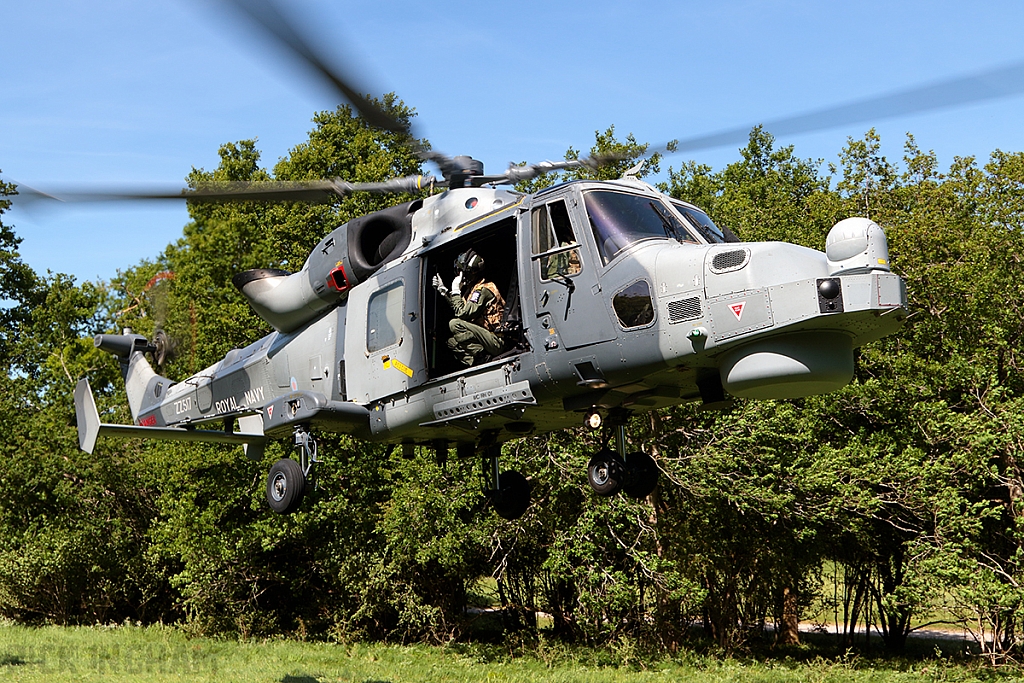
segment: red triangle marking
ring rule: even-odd
[[[272,418],[273,411],[273,407],[272,405],[267,407],[267,410],[268,418]]]
[[[741,320],[742,315],[746,302],[742,301],[734,304],[730,304],[729,307],[730,309],[736,317],[738,321]]]

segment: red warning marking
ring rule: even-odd
[[[729,307],[739,322],[741,319],[742,315],[746,302],[742,301],[734,304],[730,304]]]
[[[267,407],[267,411],[268,417],[272,419],[273,411],[273,405],[271,405]]]
[[[139,421],[139,426],[149,427],[156,426],[157,422],[155,415],[151,415]]]

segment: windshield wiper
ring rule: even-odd
[[[662,223],[667,236],[672,238],[679,242],[683,242],[684,241],[679,234],[678,230],[669,217],[664,214],[662,208],[654,201],[649,201],[650,206],[658,216]]]
[[[677,205],[674,205],[676,209],[686,220],[690,224],[695,227],[708,243],[713,244],[723,243],[725,241],[724,234],[719,234],[710,226],[695,216],[689,211]]]

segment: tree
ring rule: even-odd
[[[8,303],[0,313],[3,320],[0,385],[0,424],[6,437],[0,443],[0,478],[6,491],[0,509],[0,615],[32,622],[83,623],[160,618],[170,605],[162,589],[161,568],[146,557],[146,534],[152,512],[152,490],[147,488],[142,469],[121,451],[96,459],[78,451],[72,409],[72,390],[78,378],[89,373],[102,387],[117,373],[93,347],[90,336],[106,328],[107,290],[91,283],[77,285],[71,277],[62,274],[39,276],[20,260],[14,229],[0,223],[0,291]],[[0,196],[11,196],[15,188],[2,184]],[[0,200],[0,215],[10,206],[9,199]]]
[[[958,158],[946,172],[909,137],[901,166],[884,159],[876,133],[849,142],[828,172],[755,128],[736,162],[717,172],[689,161],[670,173],[666,191],[698,205],[746,239],[794,241],[820,250],[830,226],[847,215],[867,215],[887,229],[893,267],[908,283],[911,315],[900,333],[860,348],[854,382],[833,394],[792,401],[737,401],[731,410],[710,412],[688,405],[631,418],[627,450],[647,449],[662,472],[661,486],[645,500],[594,497],[582,474],[589,456],[612,436],[570,429],[505,445],[503,456],[529,476],[535,502],[521,519],[505,522],[490,513],[471,461],[447,460],[428,449],[398,449],[324,437],[318,481],[300,513],[282,518],[268,511],[262,496],[269,461],[287,454],[281,443],[269,446],[263,463],[243,460],[237,449],[155,442],[105,442],[88,458],[76,449],[70,392],[78,376],[90,376],[102,410],[126,422],[116,364],[93,348],[88,335],[130,326],[148,336],[161,326],[182,343],[165,374],[187,376],[269,331],[229,283],[234,274],[256,266],[295,269],[325,233],[346,220],[405,198],[356,195],[321,204],[193,204],[183,238],[156,258],[128,269],[108,284],[78,283],[63,275],[38,276],[20,262],[14,230],[0,223],[0,293],[9,301],[0,338],[0,423],[6,434],[0,468],[6,496],[0,503],[0,615],[28,621],[185,620],[195,632],[255,635],[276,633],[438,642],[465,636],[473,627],[464,610],[481,577],[493,577],[504,628],[524,643],[536,636],[538,611],[551,614],[558,637],[594,644],[628,642],[682,648],[697,623],[726,651],[791,626],[794,615],[821,601],[821,573],[832,568],[846,591],[832,606],[852,645],[855,625],[867,619],[878,625],[888,648],[901,649],[916,619],[941,601],[981,637],[992,662],[1016,655],[1024,612],[1021,523],[1024,386],[1021,371],[1024,155],[995,151],[985,166]],[[223,145],[216,170],[193,170],[188,181],[322,178],[380,180],[417,171],[419,162],[398,137],[372,130],[345,108],[317,114],[309,138],[268,171],[253,141]],[[591,154],[618,154],[620,166],[560,174],[560,179],[616,178],[648,149],[630,136],[620,143],[611,128],[597,135]],[[383,103],[405,118],[413,112],[387,97]],[[12,187],[0,184],[0,215],[6,207]]]
[[[8,368],[13,352],[11,348],[12,334],[32,309],[38,303],[37,276],[31,268],[22,262],[17,249],[22,240],[16,236],[12,227],[5,224],[0,220],[0,299],[11,304],[0,307],[0,361]],[[0,219],[11,207],[10,197],[17,195],[16,185],[0,180]]]
[[[165,464],[160,476],[161,495],[152,552],[179,569],[171,578],[191,625],[200,632],[235,632],[247,635],[292,631],[364,633],[374,637],[417,637],[445,631],[459,611],[452,602],[460,593],[451,586],[413,580],[419,561],[415,552],[403,559],[388,550],[398,543],[393,519],[413,490],[390,470],[396,465],[382,448],[324,436],[319,441],[326,460],[319,470],[317,488],[308,493],[302,512],[283,518],[272,514],[263,501],[264,476],[272,460],[288,454],[278,443],[271,446],[261,464],[240,459],[237,449],[155,444],[145,448]],[[165,369],[170,376],[190,374],[220,359],[229,349],[249,344],[270,331],[231,284],[233,275],[256,266],[297,270],[324,234],[351,218],[404,201],[406,197],[357,194],[320,205],[247,203],[218,204],[192,203],[184,237],[152,264],[144,264],[121,278],[121,290],[137,292],[158,270],[174,272],[166,282],[166,330],[179,341],[179,354]],[[370,128],[347,107],[317,114],[308,141],[298,145],[269,172],[259,165],[259,153],[252,140],[222,146],[220,167],[212,171],[194,170],[188,178],[193,186],[209,180],[298,180],[340,177],[353,181],[377,181],[418,172],[420,163],[402,137]],[[133,309],[124,320],[149,335],[155,319],[145,307]],[[380,594],[367,589],[390,576],[405,583],[411,594]],[[389,95],[380,103],[394,115],[407,120],[414,113]],[[434,616],[417,615],[415,605],[437,604]],[[460,573],[452,581],[465,582]]]

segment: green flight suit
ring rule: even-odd
[[[464,297],[459,292],[453,292],[448,295],[447,299],[453,310],[455,317],[449,322],[449,328],[452,335],[447,342],[448,347],[459,362],[467,366],[472,366],[477,356],[483,351],[492,356],[501,353],[503,346],[503,341],[498,335],[485,327],[488,309],[496,297],[483,281],[473,287],[468,296]]]

